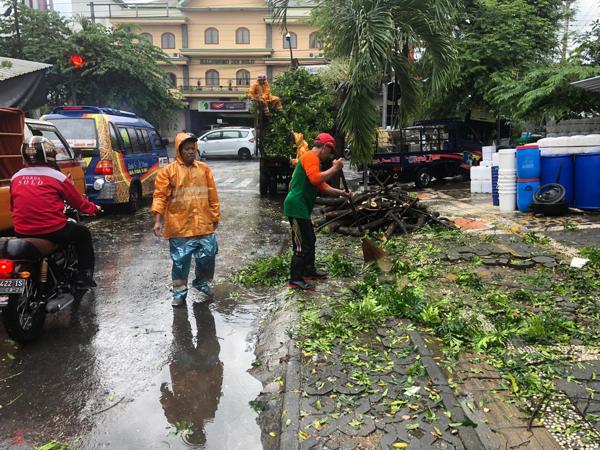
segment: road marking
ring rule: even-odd
[[[237,188],[247,188],[253,180],[251,179],[253,178],[246,178],[240,183],[235,186]]]
[[[232,183],[237,179],[235,178],[228,178],[227,180],[223,181],[223,184],[228,184]]]

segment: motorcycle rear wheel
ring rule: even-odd
[[[30,279],[28,281],[25,291],[21,294],[10,295],[8,304],[2,312],[2,317],[4,326],[9,337],[15,341],[23,344],[32,342],[38,338],[43,330],[46,314],[44,306],[35,304],[36,291]]]

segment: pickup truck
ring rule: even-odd
[[[63,173],[68,174],[79,192],[85,194],[85,161],[73,153],[66,140],[54,125],[48,122],[24,118],[22,111],[11,108],[0,108],[0,233],[7,234],[12,230],[12,223],[10,211],[10,194],[9,189],[11,177],[22,168],[21,145],[35,135],[44,136],[55,144],[57,151],[57,163]]]

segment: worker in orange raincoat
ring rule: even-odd
[[[270,90],[270,86],[265,75],[262,74],[257,77],[257,80],[252,83],[247,94],[248,98],[264,104],[264,110],[265,114],[270,115],[269,106],[273,106],[280,111],[282,110],[282,104],[279,97],[271,95]]]
[[[179,133],[176,137],[176,161],[161,169],[158,174],[155,183],[155,189],[151,211],[155,216],[154,234],[159,237],[163,236],[169,240],[172,265],[173,298],[172,306],[181,306],[185,304],[188,290],[187,286],[192,257],[195,259],[195,278],[192,285],[200,292],[195,302],[205,302],[213,296],[209,284],[214,275],[215,260],[218,249],[217,241],[214,233],[220,221],[220,205],[214,180],[210,168],[205,163],[195,160],[198,150],[196,137],[190,133]]]
[[[298,132],[292,132],[297,150],[296,158],[292,159],[291,163],[294,168],[304,153],[308,152],[310,149],[308,144],[304,138],[303,134]]]

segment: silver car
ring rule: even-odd
[[[253,128],[243,127],[228,127],[209,131],[199,137],[198,142],[199,152],[201,158],[221,157],[232,156],[241,159],[251,159],[254,154],[256,149],[255,132]]]

